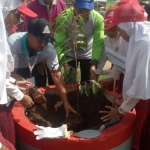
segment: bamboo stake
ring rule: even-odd
[[[117,68],[114,64],[115,69],[114,67],[115,72],[114,70],[114,76],[113,89],[113,95],[112,106],[114,106],[115,98],[115,92],[116,84],[117,74],[118,70],[117,72]]]

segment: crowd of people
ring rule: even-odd
[[[150,91],[149,93],[150,79],[150,23],[148,22],[149,14],[147,6],[142,7],[137,0],[122,0],[118,3],[116,8],[107,10],[104,19],[98,12],[94,10],[94,0],[72,0],[72,7],[67,9],[64,0],[33,0],[27,3],[23,0],[0,0],[0,7],[0,56],[0,105],[0,150],[15,150],[16,145],[14,124],[11,111],[14,101],[18,101],[26,108],[30,108],[36,103],[44,103],[46,100],[43,93],[37,88],[49,85],[55,85],[60,97],[63,102],[67,117],[70,112],[77,113],[68,102],[67,94],[63,77],[59,69],[59,60],[65,55],[73,60],[63,63],[63,68],[77,68],[80,61],[81,79],[81,83],[91,80],[97,80],[101,74],[107,59],[105,55],[105,47],[107,47],[116,53],[120,54],[126,58],[125,68],[125,72],[123,72],[113,64],[108,78],[99,82],[104,86],[108,86],[118,80],[118,93],[123,94],[123,103],[120,103],[117,108],[115,107],[106,106],[109,111],[99,111],[105,115],[101,118],[104,122],[118,118],[121,118],[135,107],[136,115],[132,148],[134,150],[150,150],[149,137],[149,126],[148,126],[150,111]],[[22,32],[16,32],[8,36],[14,27],[20,24],[20,19],[23,24],[23,28],[18,29]],[[67,43],[59,45],[56,48],[53,43],[67,41]],[[64,49],[71,49],[68,51],[60,55],[60,52]]]

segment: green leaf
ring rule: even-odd
[[[105,91],[103,87],[102,86],[100,90],[102,95],[104,95]]]
[[[90,94],[90,90],[89,85],[85,82],[84,88],[85,90],[85,94],[89,97]]]
[[[62,49],[58,54],[59,57],[62,53],[66,53],[65,54],[73,49]]]
[[[81,85],[80,84],[79,89],[80,95],[83,95],[83,89]]]
[[[97,93],[97,88],[98,88],[96,84],[94,82],[92,85],[92,91],[95,96]]]
[[[90,80],[96,85],[97,85],[98,88],[101,88],[102,87],[101,84],[94,80]]]
[[[70,58],[71,57],[66,57],[66,59],[63,58],[64,60],[61,59],[60,62],[60,64],[63,64],[68,62],[74,59]],[[65,56],[65,55],[64,54],[64,56]],[[61,60],[62,60],[62,61],[61,62]]]
[[[69,74],[70,70],[70,67],[64,69],[63,77],[65,77]]]
[[[77,80],[75,79],[74,78],[75,70],[73,69],[72,68],[67,76],[66,76],[65,80],[66,84],[75,83],[73,82]]]
[[[61,69],[63,65],[64,64],[60,64],[57,70],[61,71]]]

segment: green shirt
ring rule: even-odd
[[[77,54],[77,58],[80,59],[90,59],[99,61],[101,57],[103,51],[104,41],[104,30],[103,32],[104,27],[103,18],[97,11],[93,10],[90,13],[89,17],[85,20],[78,19],[79,21],[71,21],[74,20],[73,17],[77,19],[74,15],[74,9],[72,8],[67,8],[61,15],[57,17],[54,32],[54,36],[57,42],[54,44],[59,43],[56,47],[55,47],[58,54],[62,53],[59,55],[59,59],[61,58],[65,50],[66,50],[66,55],[74,58],[74,47],[76,47]],[[76,42],[75,46],[73,46],[73,42],[74,38]],[[75,22],[76,22],[78,23],[74,26]],[[68,49],[72,49],[69,51],[68,53]],[[61,43],[63,42],[64,44]]]

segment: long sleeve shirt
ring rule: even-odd
[[[7,59],[8,57],[7,68],[6,78],[5,82],[6,86],[7,97],[4,96],[5,94],[4,92],[3,95],[2,100],[1,98],[0,104],[6,104],[8,105],[10,101],[14,99],[18,100],[18,101],[23,99],[24,95],[17,86],[13,84],[15,81],[15,79],[11,78],[10,75],[11,72],[14,68],[14,61],[10,51],[8,47],[7,52]]]
[[[60,60],[63,55],[61,52],[64,49],[72,49],[66,54],[69,56],[73,58],[74,58],[74,47],[73,42],[75,39],[77,47],[77,49],[76,47],[77,55],[77,59],[87,59],[96,60],[99,62],[101,56],[103,51],[104,41],[104,30],[103,32],[104,27],[104,23],[102,22],[103,18],[99,13],[94,10],[91,11],[88,18],[85,20],[80,22],[77,21],[75,26],[73,28],[72,26],[72,22],[75,16],[74,12],[74,8],[68,8],[58,17],[57,17],[54,31],[54,35],[56,42],[61,42],[66,41],[69,39],[70,39],[68,42],[63,45],[61,43],[60,45],[55,47],[58,54],[61,54],[59,58]]]

